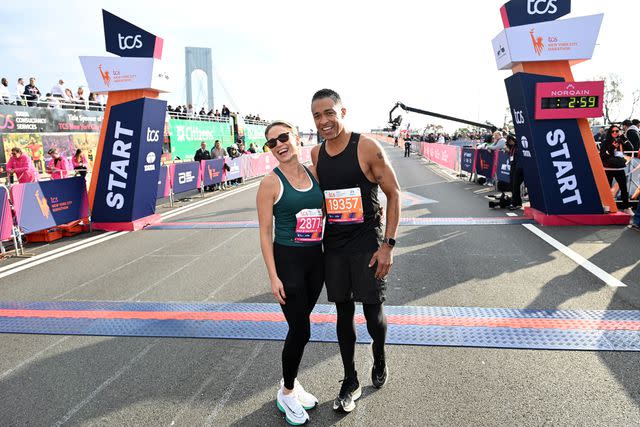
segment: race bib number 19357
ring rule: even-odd
[[[323,215],[321,209],[304,209],[297,213],[296,218],[297,221],[294,241],[299,242],[318,242],[322,241],[323,231]]]
[[[360,188],[354,188],[335,190],[328,190],[324,192],[327,214],[327,219],[329,223],[344,224],[364,223],[362,200]]]

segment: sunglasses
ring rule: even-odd
[[[266,142],[266,146],[270,149],[276,148],[278,141],[284,143],[290,140],[289,132],[287,132],[279,135],[275,138],[270,139]]]
[[[610,132],[613,134],[618,134],[619,132],[619,130],[617,129],[615,129]]]

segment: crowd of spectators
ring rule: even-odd
[[[43,93],[37,85],[37,79],[34,77],[29,78],[29,83],[25,86],[23,78],[18,78],[15,90],[12,92],[9,87],[9,80],[5,77],[0,78],[0,104],[49,108],[55,108],[77,110],[84,110],[103,111],[106,101],[106,97],[101,95],[99,96],[94,93],[86,94],[83,86],[79,86],[75,94],[70,88],[65,86],[65,81],[61,79],[53,86],[49,92]]]
[[[212,148],[209,150],[205,141],[201,141],[201,148],[196,151],[194,155],[194,161],[208,160],[213,159],[222,159],[226,157],[233,159],[248,154],[254,154],[258,152],[253,142],[251,143],[247,149],[244,142],[235,143],[226,148],[222,147],[220,140],[215,140]],[[221,184],[203,188],[206,191],[213,191],[219,189],[225,189],[228,187],[236,186],[242,183],[242,178],[232,179]],[[228,170],[228,166],[226,164],[224,168]]]
[[[228,118],[231,114],[240,115],[240,113],[232,113],[226,105],[223,105],[221,109],[211,109],[207,112],[203,106],[199,111],[191,105],[193,104],[173,106],[169,105],[167,107],[167,111],[170,117],[175,118],[203,120],[212,120]],[[268,124],[269,122],[260,118],[260,115],[254,115],[251,114],[244,116],[244,121],[245,120],[251,123],[260,124]]]

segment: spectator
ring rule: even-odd
[[[241,154],[239,155],[250,154],[245,148],[245,146],[244,142],[240,141],[238,145],[238,152]]]
[[[10,92],[8,88],[8,79],[3,77],[0,81],[0,104],[9,104],[11,101],[11,96]]]
[[[411,141],[407,139],[407,140],[404,141],[404,157],[410,157],[411,149]]]
[[[77,90],[76,103],[76,109],[87,109],[87,101],[85,98],[84,92],[84,88],[80,85]]]
[[[230,110],[223,104],[222,110],[221,113],[222,117],[229,117],[230,115]]]
[[[493,134],[493,144],[490,144],[486,146],[487,151],[488,150],[502,150],[506,148],[506,140],[503,135],[504,134],[500,131],[495,131]]]
[[[29,143],[27,146],[31,153],[30,156],[37,171],[41,172],[43,171],[42,158],[44,154],[42,144],[38,142],[38,141],[35,137],[31,136],[29,139]]]
[[[519,163],[517,150],[518,150],[516,139],[514,135],[508,135],[506,141],[509,152],[510,172],[510,181],[512,192],[511,204],[509,207],[510,210],[516,210],[522,208],[521,186],[524,181],[524,176],[522,167]]]
[[[640,136],[638,126],[634,125],[632,121],[627,119],[628,120],[624,120],[622,124],[625,135],[627,139],[633,148],[633,151],[637,152],[640,148]],[[626,154],[631,154],[630,152]]]
[[[620,189],[622,204],[622,209],[627,213],[632,215],[629,205],[629,199],[626,174],[625,172],[627,161],[624,155],[624,151],[631,151],[632,147],[630,143],[622,139],[620,135],[620,129],[618,125],[613,125],[608,129],[605,141],[601,144],[600,151],[600,155],[609,184],[612,185],[614,178]]]
[[[58,152],[56,148],[52,148],[47,152],[51,157],[46,166],[47,173],[49,173],[52,180],[59,179],[67,178],[68,174],[69,167],[66,161]]]
[[[24,80],[23,78],[19,78],[17,83],[16,90],[16,101],[18,105],[24,105],[24,95],[25,89]]]
[[[192,104],[189,104],[187,110],[187,115],[191,117],[194,116],[194,110]]]
[[[263,152],[268,153],[266,152],[270,152],[270,148],[268,147],[266,143],[265,143],[262,148]]]
[[[12,174],[16,174],[19,183],[37,182],[38,174],[31,160],[28,155],[22,153],[21,147],[13,147],[11,150],[11,157],[6,165],[7,172],[11,182],[12,182]]]
[[[203,106],[199,112],[199,116],[205,116],[206,114],[205,108]]]
[[[206,144],[203,140],[201,143],[201,148],[197,150],[195,154],[194,155],[194,161],[208,160],[211,159],[211,155],[209,151],[206,146]]]
[[[255,154],[256,152],[257,154],[257,151],[255,147],[254,143],[250,143],[249,150],[248,148],[249,153]]]
[[[445,138],[443,134],[438,134],[437,143],[440,144],[445,144]]]
[[[54,97],[51,93],[47,93],[46,96],[46,105],[50,108],[61,108],[60,102],[58,98],[59,97]]]
[[[89,164],[85,155],[83,154],[82,149],[78,148],[72,158],[72,164],[75,171],[76,169],[76,176],[80,176],[84,178],[87,174]]]
[[[220,117],[221,115],[218,109],[216,109],[214,115],[216,117]]]
[[[71,89],[67,88],[65,88],[64,104],[61,106],[65,109],[73,109],[75,106],[75,99]]]
[[[597,134],[594,137],[595,141],[599,144],[600,144],[605,140],[606,136],[606,132],[605,127],[600,127]]]
[[[36,87],[36,78],[32,77],[29,80],[29,85],[25,86],[24,90],[24,94],[27,101],[28,106],[32,107],[37,106],[37,102],[41,94],[40,90]]]
[[[97,99],[96,94],[92,92],[90,92],[88,101],[89,109],[89,110],[94,111],[99,111],[101,110],[101,106]]]
[[[227,155],[232,158],[236,158],[240,156],[240,153],[238,152],[238,148],[237,144],[232,144],[231,146],[227,148]]]
[[[213,159],[217,159],[224,158],[227,154],[226,150],[225,149],[221,147],[221,144],[219,140],[216,140],[214,144],[214,148],[212,148],[211,153],[211,158]]]
[[[57,84],[52,87],[51,91],[50,91],[52,96],[57,97],[63,98],[65,93],[64,80],[60,79]]]

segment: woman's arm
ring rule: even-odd
[[[258,215],[260,242],[260,246],[265,264],[271,284],[273,295],[280,304],[284,305],[286,297],[283,285],[277,274],[273,250],[273,206],[279,190],[279,181],[272,175],[267,175],[261,182],[256,198],[256,203]]]

